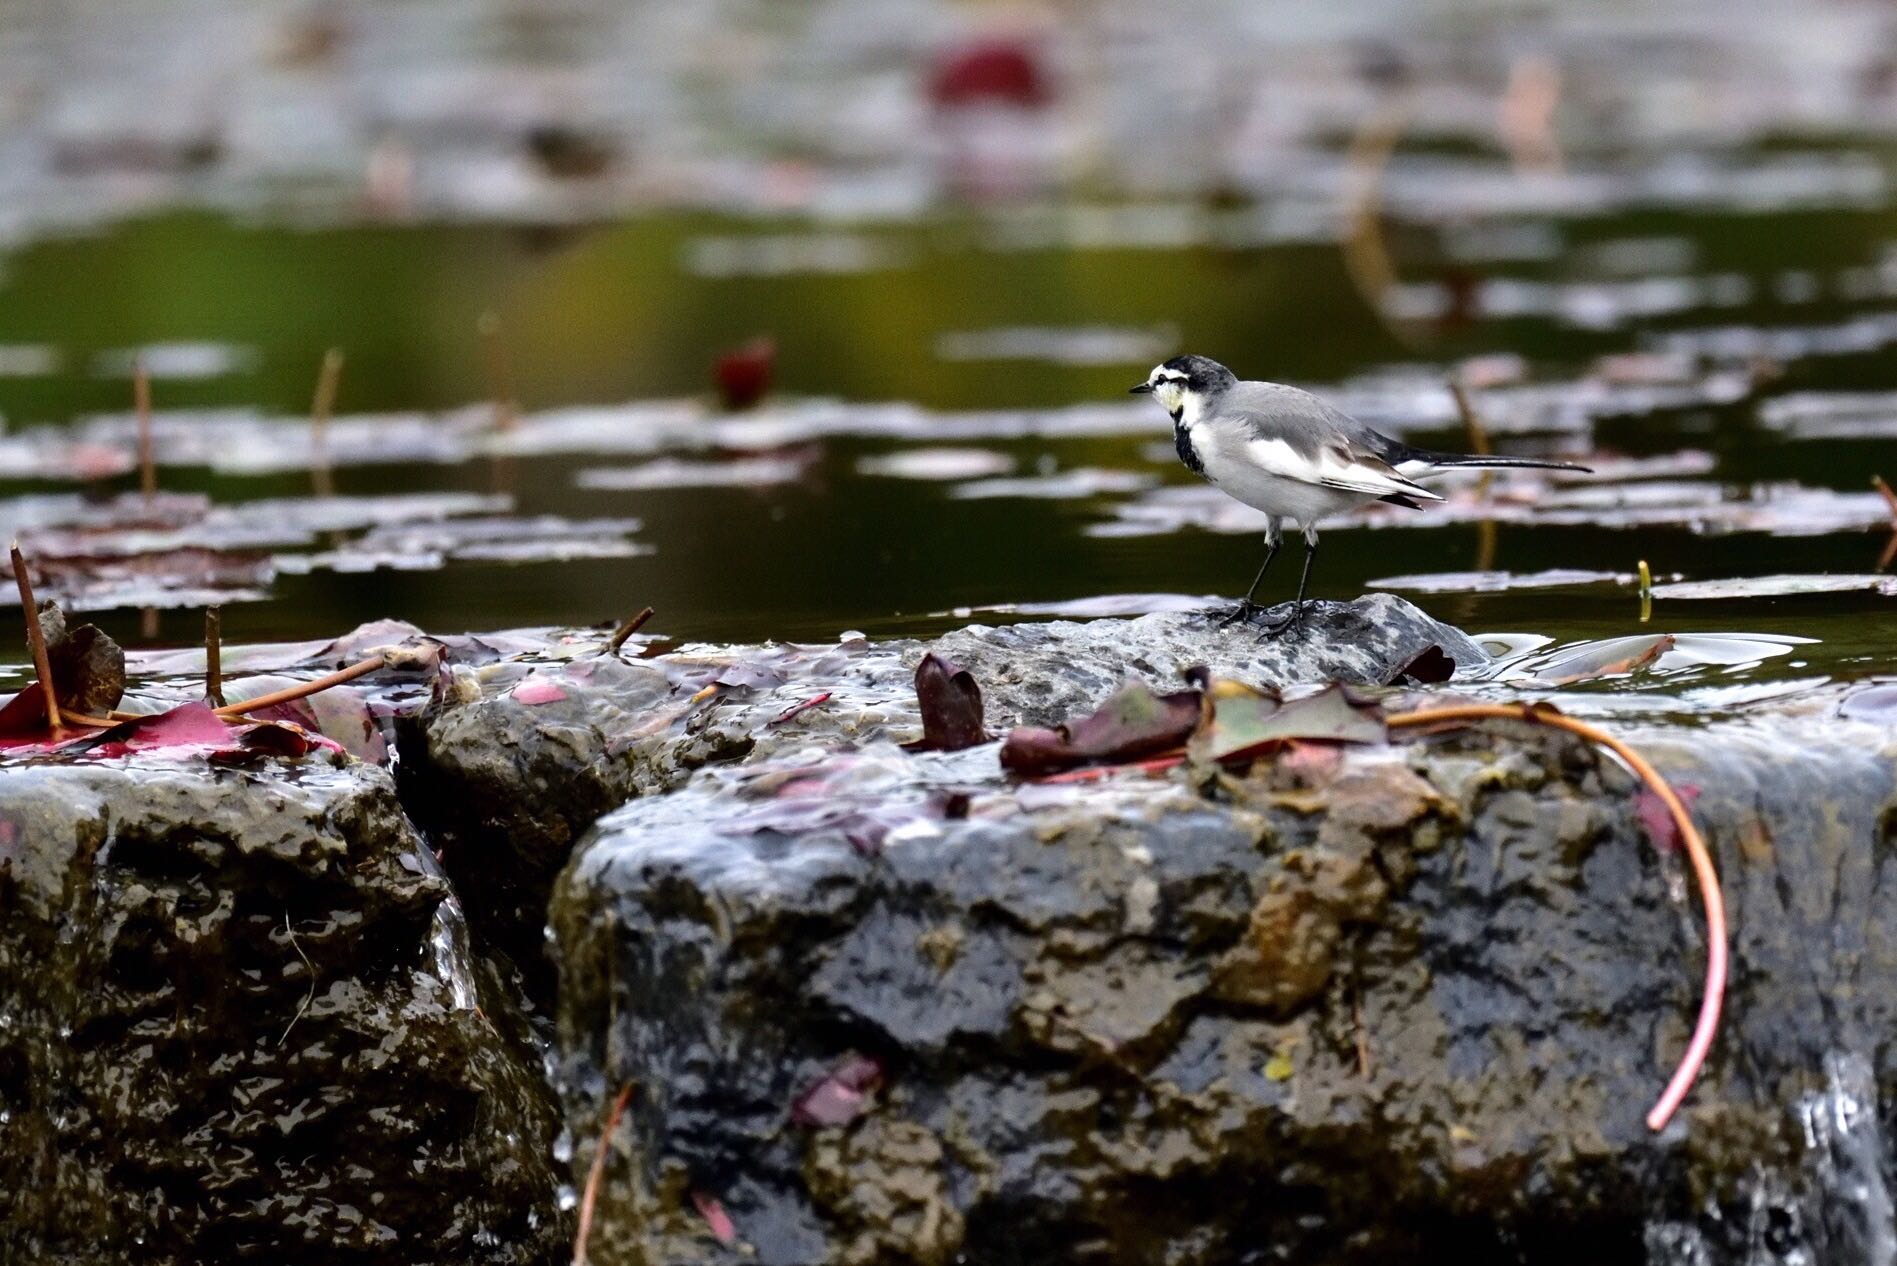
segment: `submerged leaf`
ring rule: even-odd
[[[547,680],[536,678],[531,678],[522,682],[513,689],[510,696],[515,701],[529,706],[561,701],[568,698],[567,691],[559,685]]]
[[[1376,702],[1360,698],[1338,683],[1304,697],[1284,702],[1274,693],[1259,691],[1232,681],[1214,683],[1212,711],[1187,748],[1191,758],[1201,762],[1240,763],[1273,753],[1292,741],[1380,744],[1388,738],[1382,710]]]
[[[956,751],[988,742],[980,689],[970,673],[931,652],[925,655],[917,667],[915,679],[924,732],[922,738],[903,746],[910,751]]]
[[[1188,737],[1201,719],[1202,693],[1196,689],[1159,695],[1136,681],[1123,687],[1093,714],[1051,730],[1034,727],[1018,727],[1005,738],[999,758],[1003,768],[1023,777],[1034,777],[1080,766],[1131,761],[1176,747]]]
[[[800,1124],[821,1128],[845,1125],[870,1109],[870,1097],[883,1081],[882,1064],[874,1058],[853,1053],[847,1057],[822,1080],[798,1097],[792,1108],[792,1118]]]
[[[1654,847],[1661,852],[1675,851],[1682,845],[1678,826],[1665,802],[1650,788],[1643,786],[1637,795],[1635,805],[1637,815]],[[1684,807],[1690,811],[1701,790],[1696,784],[1674,784],[1674,791]]]
[[[692,1190],[691,1196],[694,1206],[706,1222],[711,1234],[721,1245],[730,1246],[736,1242],[737,1236],[735,1225],[721,1203],[717,1198],[698,1190]]]
[[[1570,685],[1603,677],[1627,674],[1652,665],[1675,646],[1676,638],[1671,634],[1643,634],[1582,644],[1546,660],[1541,664],[1538,679],[1552,685]]]

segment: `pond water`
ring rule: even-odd
[[[225,600],[225,635],[240,640],[313,637],[386,616],[441,630],[612,621],[649,604],[667,635],[724,640],[934,632],[989,609],[1127,595],[1231,595],[1244,587],[1260,553],[1256,519],[1196,483],[1172,458],[1164,413],[1124,392],[1156,360],[1185,348],[1221,357],[1242,374],[1305,383],[1419,441],[1459,448],[1467,438],[1444,382],[1460,372],[1501,450],[1574,456],[1601,466],[1601,479],[1568,485],[1509,478],[1440,510],[1331,526],[1315,574],[1317,594],[1348,597],[1381,580],[1468,629],[1570,640],[1659,631],[1741,631],[1817,638],[1762,671],[1851,678],[1892,666],[1889,588],[1705,600],[1658,598],[1644,626],[1632,573],[1644,558],[1659,581],[1880,571],[1892,534],[1870,476],[1897,473],[1897,333],[1881,335],[1888,215],[1857,210],[1625,215],[1532,222],[1560,240],[1555,258],[1486,264],[1473,284],[1443,264],[1424,268],[1403,302],[1426,311],[1430,285],[1486,287],[1474,311],[1385,324],[1353,286],[1337,248],[1307,244],[1139,245],[1142,227],[1217,224],[1218,207],[1024,211],[862,229],[672,213],[559,231],[486,226],[274,228],[200,214],[162,216],[26,246],[0,260],[0,408],[8,422],[4,516],[31,554],[79,559],[45,581],[131,646],[194,640],[196,609],[138,610],[169,586]],[[60,528],[110,519],[105,508],[70,504],[135,489],[127,349],[143,346],[153,370],[161,488],[229,505],[272,500],[235,527],[182,511],[192,555],[130,590],[113,533],[62,547]],[[307,414],[318,363],[332,345],[346,355],[328,447],[338,497],[395,497],[339,517],[310,503]],[[757,410],[726,415],[711,393],[714,359],[760,335],[776,342],[774,389]],[[522,414],[497,440],[490,397],[497,373]],[[402,505],[403,496],[466,493],[465,506]],[[197,546],[235,550],[235,567],[206,565]],[[1637,268],[1658,258],[1681,270],[1665,285]],[[1289,591],[1295,567],[1283,563],[1268,592]]]
[[[186,12],[87,1],[10,6],[0,24],[0,528],[20,538],[44,589],[134,647],[195,641],[201,604],[219,600],[230,639],[302,639],[393,616],[436,630],[615,621],[649,604],[669,637],[727,640],[931,632],[973,618],[1139,609],[1240,592],[1257,564],[1260,523],[1179,468],[1160,409],[1124,393],[1155,361],[1184,349],[1216,356],[1244,376],[1299,382],[1408,439],[1453,448],[1474,442],[1444,384],[1459,376],[1498,450],[1585,460],[1598,479],[1459,484],[1449,506],[1342,521],[1326,530],[1314,591],[1343,598],[1385,582],[1446,619],[1521,647],[1660,632],[1804,636],[1739,677],[1850,678],[1891,669],[1892,513],[1870,480],[1897,477],[1897,15],[1870,0],[1836,0],[1818,21],[1776,3],[1518,6],[1366,4],[1344,10],[1203,0],[1189,22],[1122,0],[1081,15],[819,0],[795,7],[422,0],[406,6],[194,5]],[[130,362],[140,348],[153,375],[160,505],[112,499],[137,487]],[[714,362],[759,338],[774,343],[769,392],[743,415],[718,406]],[[332,422],[316,442],[307,423],[320,363],[331,347],[344,355]],[[1646,623],[1632,577],[1644,559],[1662,586]],[[1636,685],[1683,686],[1668,660]],[[1289,594],[1295,558],[1266,590]]]

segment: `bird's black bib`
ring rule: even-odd
[[[1189,430],[1182,420],[1182,412],[1174,415],[1175,448],[1178,456],[1187,469],[1200,476],[1204,476],[1204,464],[1192,441]]]

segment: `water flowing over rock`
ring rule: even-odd
[[[1654,1136],[1642,1119],[1687,1038],[1704,950],[1679,859],[1646,839],[1632,776],[1571,737],[1513,725],[1237,775],[1198,770],[1077,787],[1007,785],[987,749],[913,757],[872,745],[845,756],[805,752],[697,775],[684,789],[613,812],[584,841],[555,893],[562,1091],[575,1137],[597,1139],[603,1104],[631,1085],[632,1103],[607,1161],[592,1249],[599,1260],[635,1263],[1184,1263],[1529,1260],[1751,1261],[1772,1253],[1882,1243],[1867,1223],[1888,1206],[1887,1034],[1897,993],[1895,745],[1888,730],[1808,727],[1640,735],[1666,768],[1705,788],[1698,808],[1732,896],[1736,965],[1727,1028],[1678,1122]],[[700,1209],[728,1216],[738,1244],[721,1245]]]
[[[520,1264],[547,1262],[569,1234],[554,1197],[552,1106],[521,1014],[488,968],[452,936],[452,894],[379,769],[308,762],[223,770],[159,758],[0,770],[0,1191],[0,1260],[100,1264],[264,1260],[283,1263]]]
[[[921,729],[914,688],[915,666],[931,647],[971,670],[982,687],[990,728],[1053,723],[1089,709],[1128,678],[1177,689],[1182,671],[1194,664],[1265,686],[1328,681],[1382,685],[1431,646],[1442,647],[1463,669],[1483,665],[1488,658],[1466,635],[1395,596],[1378,594],[1349,603],[1313,602],[1302,637],[1263,640],[1249,627],[1220,628],[1222,611],[1156,614],[1130,619],[969,627],[930,643],[849,638],[837,646],[692,647],[646,662],[598,655],[551,672],[558,692],[520,692],[517,677],[470,685],[471,701],[436,711],[406,729],[401,764],[405,800],[442,855],[477,931],[516,960],[537,998],[549,999],[553,976],[543,954],[546,903],[554,880],[579,835],[600,815],[634,797],[674,788],[705,765],[762,758],[782,748],[821,740],[850,746],[879,738],[914,739]],[[820,696],[823,704],[785,715]]]

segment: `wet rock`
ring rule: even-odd
[[[643,661],[596,654],[537,667],[514,662],[464,674],[465,694],[405,727],[399,765],[407,807],[441,853],[479,938],[515,959],[536,999],[551,999],[552,971],[543,951],[546,899],[575,841],[600,815],[635,797],[680,786],[695,770],[806,746],[850,748],[888,738],[909,742],[923,734],[915,687],[915,668],[932,647],[971,672],[981,690],[991,731],[1019,724],[1051,725],[1091,710],[1129,677],[1176,689],[1181,671],[1194,664],[1263,686],[1328,680],[1381,684],[1431,646],[1441,647],[1464,669],[1486,663],[1486,655],[1467,636],[1400,598],[1380,593],[1348,603],[1313,602],[1303,636],[1263,641],[1251,629],[1218,627],[1222,612],[1154,614],[1134,619],[968,627],[931,643],[848,638],[834,646],[693,647]]]
[[[1267,687],[1331,681],[1381,686],[1432,646],[1441,647],[1462,670],[1484,665],[1489,657],[1462,631],[1436,621],[1408,601],[1388,594],[1374,594],[1345,603],[1322,600],[1309,602],[1302,634],[1261,639],[1251,626],[1219,627],[1226,611],[1153,614],[1130,620],[1030,623],[993,628],[974,626],[943,636],[933,648],[973,674],[1006,724],[1051,725],[1091,709],[1130,676],[1155,687],[1176,687],[1183,669],[1201,663],[1220,675]],[[1287,603],[1260,618],[1274,621],[1290,613]]]
[[[554,1114],[515,1004],[471,954],[447,884],[404,817],[386,773],[359,764],[271,763],[244,771],[148,756],[129,761],[0,769],[0,1191],[0,1260],[45,1262],[534,1263],[552,1261],[565,1240],[549,1157]]]
[[[700,773],[674,795],[633,802],[599,822],[563,876],[552,907],[561,971],[559,1080],[583,1178],[606,1101],[630,1084],[632,1103],[608,1161],[591,1244],[599,1259],[630,1263],[1177,1263],[1633,1259],[1654,1243],[1696,1261],[1741,1261],[1768,1236],[1786,1252],[1852,1243],[1837,1211],[1872,1227],[1890,1192],[1888,1034],[1897,1023],[1897,852],[1897,765],[1888,731],[1808,727],[1770,739],[1738,726],[1636,737],[1703,795],[1697,804],[1732,897],[1736,960],[1728,1026],[1676,1125],[1653,1136],[1642,1119],[1681,1050],[1696,1006],[1703,949],[1679,858],[1646,840],[1631,776],[1570,736],[1513,726],[1348,752],[1338,760],[1068,786],[1009,786],[986,750],[913,756],[874,746],[846,756],[791,755]],[[847,1111],[815,1122],[795,1106],[865,1059],[881,1072]],[[729,1215],[738,1243],[722,1246],[698,1210],[706,1199]],[[888,828],[865,847],[864,814]]]

